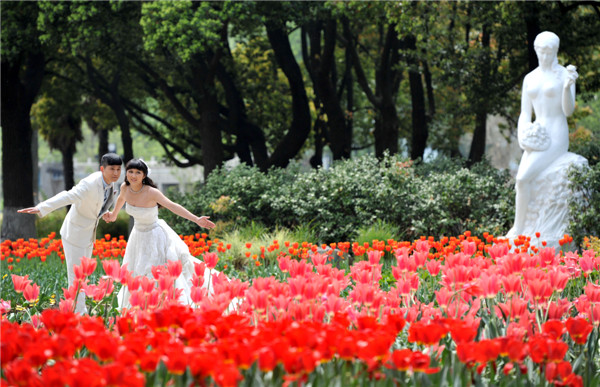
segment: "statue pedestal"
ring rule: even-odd
[[[581,168],[589,164],[583,156],[568,152],[556,160],[543,171],[531,184],[531,200],[528,206],[528,211],[524,228],[519,234],[531,236],[531,244],[541,248],[541,241],[546,241],[548,247],[560,248],[558,241],[564,237],[569,224],[569,198],[574,194],[569,187],[568,172],[571,167]],[[518,235],[511,235],[512,229],[507,236],[512,239]],[[535,236],[536,231],[541,234],[539,240]]]

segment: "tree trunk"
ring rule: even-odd
[[[537,35],[542,32],[539,23],[539,10],[538,5],[534,2],[525,2],[522,4],[526,7],[525,18],[527,34],[528,56],[529,72],[533,71],[534,69],[538,67],[538,61],[537,56],[535,52],[534,45],[534,41]]]
[[[396,109],[395,104],[391,103],[385,103],[379,108],[375,123],[375,153],[376,157],[381,159],[386,151],[392,154],[398,153],[398,141],[399,137],[398,132],[399,122]]]
[[[419,158],[423,158],[428,136],[427,119],[426,120],[424,93],[422,82],[421,75],[418,71],[411,69],[409,72],[409,77],[411,94],[412,110],[412,136],[411,159],[415,160]]]
[[[18,214],[17,209],[34,206],[33,171],[33,165],[31,144],[32,138],[32,129],[30,119],[30,110],[42,82],[44,71],[44,56],[40,53],[27,55],[25,63],[19,62],[15,63],[1,62],[1,98],[2,156],[4,207],[1,235],[2,240],[8,239],[29,238],[36,237],[35,222],[35,216]],[[25,65],[22,74],[21,68]]]
[[[62,159],[64,182],[64,190],[70,190],[75,185],[74,178],[74,164],[73,160],[74,154],[74,147],[68,146],[61,150]],[[70,209],[70,205],[66,207],[67,211]]]
[[[286,167],[291,159],[296,156],[304,144],[310,132],[311,126],[311,121],[308,98],[306,92],[305,87],[300,68],[292,52],[288,37],[283,28],[267,25],[267,34],[272,47],[274,51],[277,62],[286,76],[288,80],[292,97],[292,122],[290,128],[278,145],[271,156],[270,161],[271,165],[279,167]]]
[[[268,155],[265,136],[260,127],[248,121],[245,107],[243,97],[233,78],[223,65],[219,64],[217,76],[224,89],[226,101],[229,108],[226,113],[228,120],[227,124],[229,131],[236,134],[236,152],[241,161],[249,165],[257,165],[261,171],[266,171],[268,168]]]
[[[375,153],[377,158],[382,158],[385,151],[394,154],[398,153],[399,121],[395,105],[400,82],[401,74],[396,67],[399,61],[399,56],[398,51],[400,47],[400,43],[398,39],[394,24],[389,24],[386,29],[381,59],[376,72],[376,94],[381,104],[375,106],[379,110],[376,117],[375,130]]]
[[[353,131],[353,123],[354,101],[354,85],[352,71],[353,68],[352,63],[352,56],[349,50],[347,48],[345,51],[345,63],[346,67],[345,71],[346,91],[346,137],[350,146],[352,145]]]
[[[125,107],[122,102],[117,90],[111,90],[111,102],[109,105],[113,110],[116,115],[121,131],[121,139],[123,148],[122,155],[123,161],[125,164],[134,157],[133,150],[133,144],[130,127],[130,121],[125,111]]]
[[[314,76],[313,82],[316,94],[323,105],[323,109],[327,115],[328,137],[330,147],[332,151],[334,160],[349,158],[351,154],[351,136],[347,136],[347,124],[340,100],[337,94],[336,89],[334,73],[334,56],[336,33],[336,23],[334,19],[329,19],[322,23],[313,23],[308,29],[309,34],[311,35],[310,60],[306,65],[311,67],[310,73]],[[323,45],[320,44],[321,34],[323,30]]]
[[[413,52],[408,54],[407,59],[411,97],[412,111],[412,136],[411,159],[415,160],[423,157],[426,145],[428,134],[424,91],[422,81],[422,77],[418,69],[418,62],[415,57],[416,51],[416,40],[414,36],[409,36],[406,38],[407,48]]]
[[[199,107],[201,112],[200,138],[202,139],[202,156],[204,171],[204,179],[206,180],[211,172],[222,164],[224,159],[221,132],[218,122],[218,104],[215,96],[209,92],[205,92]]]
[[[98,162],[100,162],[102,156],[108,152],[109,131],[106,129],[99,129],[97,132],[99,142],[98,145]]]
[[[120,76],[116,75],[112,82],[108,82],[104,77],[94,66],[90,58],[86,57],[85,59],[88,78],[93,86],[95,95],[98,99],[111,108],[115,115],[119,124],[121,132],[121,138],[123,149],[121,155],[123,159],[124,163],[126,163],[133,158],[133,144],[130,127],[130,120],[126,113],[126,109],[119,93],[119,84]],[[107,92],[102,91],[104,86]]]
[[[74,147],[68,146],[61,150],[63,170],[65,190],[70,190],[75,185],[74,178],[74,164],[73,160],[74,154]]]
[[[314,135],[315,151],[314,155],[310,158],[309,162],[310,162],[312,168],[317,168],[322,166],[323,152],[323,138],[322,129],[324,125],[323,121],[318,117],[316,118],[314,125]]]
[[[480,98],[476,103],[476,118],[475,127],[468,160],[468,165],[472,165],[482,160],[485,153],[486,141],[486,122],[489,109],[484,96],[483,92],[490,78],[490,66],[491,68],[489,53],[485,52],[485,56],[482,61],[481,71],[478,75],[480,84]],[[490,29],[488,25],[483,25],[481,43],[483,48],[486,49],[490,47]]]
[[[486,131],[487,109],[483,107],[476,115],[476,120],[474,133],[470,150],[468,162],[470,166],[471,165],[482,160],[485,153],[486,137]]]

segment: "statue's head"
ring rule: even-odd
[[[538,57],[539,62],[540,66],[547,66],[557,62],[557,54],[560,40],[557,35],[552,32],[548,31],[544,31],[536,36],[534,43],[534,48]]]
[[[559,46],[560,40],[558,36],[552,32],[548,31],[544,31],[537,35],[534,41],[534,47],[537,51],[537,49],[543,47],[548,47],[554,49],[557,53]]]

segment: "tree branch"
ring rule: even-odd
[[[344,19],[343,24],[344,33],[347,43],[347,50],[348,48],[352,59],[352,63],[357,77],[357,81],[365,93],[370,102],[375,106],[380,106],[381,102],[382,102],[380,98],[376,97],[369,85],[359,58],[354,44],[354,40],[351,33],[350,28],[348,21]]]

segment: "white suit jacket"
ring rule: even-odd
[[[36,206],[40,211],[40,216],[44,216],[53,211],[64,206],[72,205],[61,227],[60,232],[62,239],[77,247],[87,247],[95,241],[95,231],[101,215],[108,211],[114,202],[116,196],[116,192],[114,188],[114,183],[110,184],[110,191],[108,199],[103,207],[104,197],[104,189],[102,173],[98,171],[81,180],[75,187],[68,191],[63,191]]]

